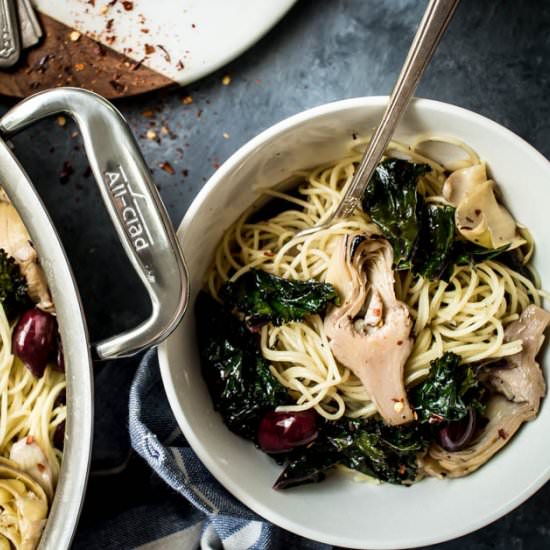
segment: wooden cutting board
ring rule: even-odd
[[[270,0],[266,2],[253,0],[32,0],[42,24],[45,37],[39,45],[23,53],[21,60],[12,70],[0,73],[0,94],[22,97],[37,91],[59,86],[78,86],[95,91],[108,98],[128,96],[176,84],[183,86],[221,67],[254,43],[286,13],[296,0]]]
[[[38,91],[61,86],[72,86],[81,87],[98,93],[107,98],[116,98],[134,95],[176,84],[173,80],[101,44],[82,34],[74,41],[73,29],[43,14],[38,14],[45,36],[40,45],[23,52],[20,60],[15,67],[7,71],[0,71],[0,94],[18,97],[25,97]]]

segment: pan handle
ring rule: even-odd
[[[147,290],[152,304],[152,313],[148,319],[136,327],[92,345],[92,351],[98,359],[107,359],[131,355],[149,346],[158,344],[170,334],[185,313],[189,295],[187,271],[178,241],[147,166],[136,142],[121,113],[110,103],[97,94],[77,88],[59,88],[35,94],[18,104],[5,114],[0,121],[0,133],[8,137],[47,116],[63,113],[74,118],[79,127],[93,174],[98,184],[110,216],[127,255]]]

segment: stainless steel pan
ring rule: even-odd
[[[67,381],[67,422],[63,462],[58,486],[40,547],[59,550],[69,547],[79,516],[85,492],[90,462],[93,425],[93,389],[92,358],[107,359],[131,355],[149,346],[158,344],[172,332],[184,313],[188,299],[187,273],[179,245],[168,217],[137,144],[121,114],[108,102],[96,94],[75,88],[59,88],[34,95],[15,106],[0,121],[0,182],[22,218],[31,236],[46,274],[55,304],[65,357]],[[73,117],[79,126],[92,171],[121,242],[150,297],[152,308],[151,316],[135,328],[90,345],[83,309],[72,272],[58,235],[32,183],[4,140],[42,118],[60,113]]]

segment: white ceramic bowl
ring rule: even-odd
[[[234,495],[258,514],[284,528],[309,538],[340,546],[372,549],[407,548],[449,540],[477,529],[497,519],[524,501],[550,478],[550,403],[543,403],[538,419],[523,427],[508,446],[477,472],[463,479],[446,481],[427,479],[411,487],[358,483],[339,475],[330,475],[325,482],[277,492],[271,488],[281,469],[269,457],[229,431],[212,407],[209,394],[201,376],[196,341],[194,312],[192,306],[177,331],[160,347],[160,361],[163,380],[172,409],[181,428],[194,450],[213,475]],[[321,106],[296,115],[266,130],[237,151],[215,174],[197,196],[183,220],[178,232],[190,271],[191,299],[193,304],[216,245],[224,231],[257,196],[252,187],[277,184],[295,170],[314,166],[343,156],[353,133],[368,134],[380,119],[387,97],[375,97],[346,100]],[[535,264],[544,281],[550,281],[550,263],[544,247],[550,240],[548,209],[550,202],[550,163],[527,143],[503,127],[479,115],[455,106],[419,98],[413,102],[396,136],[403,143],[426,131],[456,137],[471,145],[487,162],[493,177],[501,186],[506,203],[516,218],[530,227],[539,246]],[[549,351],[543,361],[549,381]]]

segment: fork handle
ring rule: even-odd
[[[11,67],[18,61],[20,54],[20,45],[18,19],[14,0],[0,0],[0,69],[5,69]]]
[[[407,56],[406,60],[390,96],[389,101],[381,121],[373,135],[352,181],[333,215],[335,219],[347,217],[352,214],[362,196],[363,192],[393,135],[397,126],[406,110],[424,71],[431,59],[449,23],[460,0],[430,0]]]

